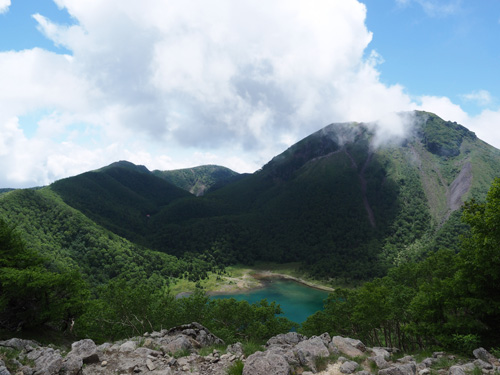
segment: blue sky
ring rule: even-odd
[[[379,66],[383,83],[400,83],[414,96],[428,95],[449,97],[452,101],[459,104],[470,114],[477,114],[484,108],[475,101],[469,100],[464,96],[483,90],[491,94],[493,101],[486,106],[498,109],[500,94],[500,75],[498,71],[500,60],[500,2],[496,0],[432,1],[388,1],[364,0],[367,7],[367,28],[374,33],[370,46],[383,56],[385,62]]]
[[[500,0],[318,0],[313,3],[300,0],[216,0],[210,1],[122,0],[92,1],[70,0],[0,0],[0,169],[0,187],[25,187],[42,185],[123,159],[155,169],[167,170],[206,164],[224,165],[239,172],[253,172],[295,142],[332,122],[355,121],[378,121],[381,140],[404,135],[410,125],[394,117],[394,112],[418,109],[427,110],[468,127],[488,143],[500,148]]]

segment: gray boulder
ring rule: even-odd
[[[351,361],[347,360],[349,361],[346,361],[341,365],[339,369],[341,373],[346,374],[350,374],[354,373],[358,369],[359,365],[357,362]]]
[[[451,375],[465,375],[467,374],[463,367],[461,366],[456,365],[449,368],[448,374]]]
[[[290,366],[295,367],[300,365],[301,364],[299,358],[297,357],[293,347],[279,346],[272,346],[266,350],[269,352],[278,355],[282,357],[288,362]]]
[[[28,352],[40,346],[37,342],[31,340],[27,340],[16,338],[12,338],[4,341],[0,341],[0,346],[14,349],[19,350],[24,350]]]
[[[339,336],[334,336],[332,339],[332,344],[342,353],[350,357],[357,357],[363,355],[363,351],[358,348],[358,346],[363,348],[364,346],[361,341],[343,337]]]
[[[237,357],[240,357],[244,355],[243,347],[241,343],[239,342],[236,343],[231,345],[228,345],[227,350],[227,352],[233,354]]]
[[[79,374],[83,366],[83,362],[82,358],[75,356],[70,356],[68,355],[64,360],[62,366],[63,372],[68,375],[75,375]]]
[[[6,367],[4,362],[0,359],[0,375],[11,375],[11,374]]]
[[[381,375],[416,375],[416,365],[413,361],[411,363],[396,365],[383,369],[379,370],[378,374]]]
[[[478,359],[489,363],[493,365],[499,366],[500,365],[499,360],[490,353],[485,349],[481,347],[473,351],[473,355]]]
[[[51,348],[37,348],[28,353],[26,357],[30,360],[34,361],[35,367],[34,365],[35,374],[40,375],[51,375],[58,374],[61,369],[63,364],[63,360],[59,350],[55,350]]]
[[[125,342],[119,346],[119,351],[122,352],[130,352],[134,351],[137,347],[137,343],[134,341],[127,341]]]
[[[426,368],[430,368],[434,363],[438,361],[438,359],[436,358],[425,358],[420,364]]]
[[[97,347],[95,343],[90,339],[85,339],[80,341],[72,343],[72,349],[68,355],[68,356],[74,356],[82,359],[84,364],[95,363],[99,362],[99,357],[97,353]]]
[[[474,365],[482,369],[489,370],[490,370],[494,369],[494,365],[493,365],[489,362],[487,362],[481,359],[477,359],[474,361]]]
[[[165,332],[162,330],[163,336],[176,336],[180,334],[191,338],[197,342],[201,346],[224,345],[224,341],[219,338],[211,333],[207,328],[196,322],[191,323],[183,325],[172,328]]]
[[[265,352],[257,352],[249,356],[246,361],[243,370],[243,375],[291,375],[291,368],[289,364],[284,357],[271,351],[267,351]]]
[[[295,346],[294,351],[301,365],[306,366],[316,372],[316,359],[320,357],[328,357],[330,353],[327,347],[323,341],[320,337],[313,337],[311,338],[300,342]]]
[[[378,369],[383,369],[387,368],[391,366],[387,360],[381,355],[376,355],[378,356],[370,357],[369,360],[372,361],[376,365]]]
[[[199,344],[197,342],[193,346],[193,340],[189,337],[181,334],[174,337],[170,337],[161,341],[161,348],[163,352],[173,354],[183,350],[190,350],[195,346],[199,347]]]
[[[414,362],[414,360],[413,356],[408,355],[398,359],[397,362],[406,364],[407,363]]]
[[[298,344],[300,342],[307,339],[308,338],[296,332],[289,332],[285,334],[279,334],[269,339],[266,344],[266,347],[275,346],[294,346]]]
[[[390,356],[390,355],[389,351],[385,348],[379,347],[374,347],[370,349],[374,355],[375,356],[382,356],[385,360],[389,360]]]

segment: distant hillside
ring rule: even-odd
[[[483,198],[495,176],[500,175],[500,152],[480,140],[463,126],[445,121],[430,113],[416,112],[414,130],[404,142],[374,149],[374,133],[370,125],[356,123],[332,124],[304,139],[277,156],[257,172],[199,198],[180,201],[166,207],[151,219],[152,230],[148,241],[152,247],[175,252],[194,251],[204,245],[224,238],[229,250],[239,261],[250,262],[254,260],[301,261],[308,263],[318,275],[344,275],[357,278],[369,277],[383,270],[383,265],[423,257],[426,251],[441,246],[456,247],[458,235],[464,228],[452,213],[459,209],[462,202],[472,197]],[[453,220],[448,226],[442,226],[451,216]]]
[[[205,165],[192,168],[164,171],[155,170],[152,173],[156,176],[160,177],[173,184],[197,196],[202,196],[207,192],[214,188],[219,188],[239,178],[239,174],[225,167],[214,165]]]
[[[318,277],[331,277],[339,279],[364,279],[383,274],[389,265],[422,258],[441,247],[456,248],[460,233],[467,229],[459,220],[462,201],[472,198],[483,199],[495,176],[500,176],[500,151],[480,140],[462,125],[445,121],[430,112],[412,112],[413,126],[406,139],[381,146],[373,124],[354,123],[332,124],[312,134],[289,148],[251,175],[239,175],[222,167],[210,166],[167,172],[149,172],[145,167],[122,161],[100,169],[55,182],[48,189],[55,193],[68,205],[79,211],[99,225],[144,247],[181,257],[187,254],[201,254],[208,251],[224,262],[251,263],[258,260],[282,262],[299,261]],[[186,191],[204,185],[213,189],[198,197]]]
[[[69,205],[77,209],[99,224],[112,231],[133,241],[141,242],[141,236],[146,233],[150,217],[160,211],[162,207],[176,200],[191,196],[189,193],[166,181],[153,175],[144,167],[139,167],[127,162],[119,162],[100,169],[57,181],[49,187],[55,192]]]
[[[36,189],[20,189],[4,194],[0,199],[0,216],[15,227],[28,247],[46,257],[48,263],[53,264],[58,268],[78,269],[92,285],[98,285],[120,275],[130,280],[149,278],[155,275],[167,280],[171,277],[179,277],[186,269],[186,263],[173,256],[149,250],[136,245],[104,229],[92,221],[80,212],[67,205],[50,188]]]

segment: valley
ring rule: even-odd
[[[295,330],[310,336],[325,332],[359,338],[371,346],[393,346],[405,351],[438,347],[462,353],[479,344],[490,347],[497,345],[500,276],[498,259],[500,210],[500,151],[485,143],[461,125],[444,120],[431,113],[418,111],[408,114],[414,121],[405,138],[379,145],[373,123],[337,123],[326,126],[286,149],[253,174],[238,174],[220,166],[206,166],[174,171],[150,171],[145,167],[121,161],[35,189],[1,190],[0,200],[0,335],[51,329],[76,337],[90,337],[98,341],[115,340],[175,325],[200,322],[227,342],[264,342],[273,335]],[[286,284],[287,279],[299,282],[309,290],[329,296],[300,325],[283,316],[283,309],[270,299],[253,302],[211,297],[261,292],[265,284]]]

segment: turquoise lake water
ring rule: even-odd
[[[291,280],[275,279],[272,278],[265,281],[265,287],[238,294],[216,295],[211,298],[234,298],[237,300],[246,300],[250,303],[258,302],[262,299],[266,299],[270,302],[274,301],[278,303],[284,312],[281,316],[284,316],[293,321],[301,324],[309,316],[323,308],[323,300],[327,298],[329,292],[324,291],[308,287],[304,285]]]

